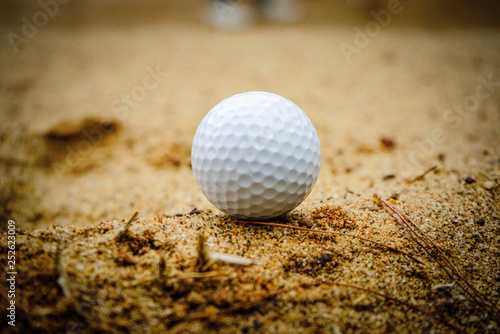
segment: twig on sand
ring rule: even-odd
[[[413,220],[400,210],[377,194],[373,195],[382,205],[396,220],[404,229],[408,236],[434,260],[440,265],[450,278],[456,281],[469,297],[479,305],[484,305],[493,316],[498,317],[498,311],[491,304],[484,295],[483,295],[461,274],[446,256],[437,244],[420,229],[418,225],[413,222]]]
[[[207,236],[204,232],[200,232],[198,236],[198,241],[196,249],[197,251],[197,257],[195,266],[195,270],[199,272],[202,272],[208,269],[213,262],[210,257],[208,249],[206,246],[206,242]]]
[[[61,253],[60,242],[57,243],[57,244],[55,260],[56,264],[56,268],[58,275],[57,282],[66,298],[71,299],[72,295],[69,286],[69,279],[66,271],[62,263],[61,257]]]
[[[433,166],[428,169],[423,173],[410,180],[406,180],[406,182],[410,184],[416,182],[416,181],[420,181],[424,179],[426,175],[433,171],[437,169],[439,167],[436,165],[434,166]]]
[[[120,228],[119,232],[116,234],[115,239],[118,240],[122,239],[128,232],[128,230],[130,227],[132,223],[137,217],[139,213],[140,212],[136,211],[126,224]]]
[[[226,264],[244,266],[249,266],[255,263],[253,260],[243,257],[231,254],[211,252],[209,248],[206,244],[207,236],[204,232],[200,232],[198,236],[197,253],[197,258],[195,266],[195,270],[199,272],[203,272],[207,270],[211,265],[217,262],[221,262]]]
[[[240,224],[244,224],[259,225],[275,227],[286,228],[304,231],[314,233],[320,233],[338,235],[354,238],[375,244],[397,253],[403,254],[409,257],[418,263],[422,264],[422,262],[413,256],[403,251],[390,246],[370,239],[355,235],[340,232],[323,230],[313,229],[283,224],[268,222],[250,221],[246,221],[234,220],[230,222]]]

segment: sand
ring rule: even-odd
[[[211,29],[202,19],[203,2],[191,0],[132,3],[77,1],[64,5],[31,37],[23,35],[23,26],[41,12],[40,4],[7,1],[0,4],[0,74],[0,201],[2,266],[7,267],[7,220],[16,222],[16,327],[2,326],[4,332],[127,332],[322,333],[446,332],[499,333],[499,316],[474,301],[430,256],[419,247],[373,195],[377,193],[408,215],[439,246],[461,274],[497,309],[500,291],[499,235],[500,203],[500,23],[498,5],[484,1],[476,5],[446,1],[400,2],[401,10],[384,27],[366,10],[354,9],[343,3],[310,2],[304,20],[294,25],[279,25],[263,21],[245,32],[228,32]],[[405,255],[349,236],[322,234],[284,228],[238,224],[212,206],[198,189],[190,167],[190,145],[198,124],[211,107],[230,95],[251,90],[271,91],[291,99],[305,111],[318,130],[323,155],[321,172],[315,187],[304,203],[278,223],[357,235],[394,247],[409,254]],[[230,254],[253,260],[249,266],[205,262],[199,247],[200,234],[211,252]],[[6,325],[7,285],[1,284],[2,325]],[[122,234],[126,223],[137,210],[139,215]],[[12,33],[26,39],[13,46]],[[378,3],[377,13],[387,9],[387,3]],[[417,177],[436,165],[425,177]]]

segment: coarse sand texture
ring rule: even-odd
[[[231,16],[231,1],[214,3],[207,0],[80,1],[0,1],[0,265],[5,274],[0,287],[0,334],[21,333],[356,333],[447,333],[500,334],[500,0],[358,0],[340,1],[304,0],[300,20],[282,23],[252,8],[254,0],[237,1],[252,17],[236,31],[217,9]],[[220,24],[206,22],[207,6]]]

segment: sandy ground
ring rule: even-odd
[[[228,32],[211,29],[202,18],[203,1],[128,2],[71,1],[49,17],[39,3],[4,1],[0,4],[0,167],[0,210],[2,232],[7,230],[7,220],[15,220],[17,229],[17,329],[51,332],[219,332],[453,332],[446,322],[466,332],[499,333],[499,320],[483,306],[475,304],[426,253],[419,249],[372,196],[377,192],[401,209],[434,239],[466,278],[498,308],[500,289],[500,200],[500,7],[485,1],[472,5],[448,1],[400,2],[397,11],[378,22],[373,15],[342,3],[310,1],[303,21],[287,26],[262,21],[248,31]],[[306,201],[282,222],[296,226],[300,217],[307,217],[314,228],[362,235],[415,255],[423,264],[357,239],[273,228],[235,225],[204,198],[190,170],[191,141],[201,119],[214,105],[230,95],[251,90],[270,91],[291,99],[307,113],[320,135],[323,157],[319,181]],[[199,233],[204,232],[211,250],[255,260],[252,266],[236,267],[216,263],[200,275],[198,243]],[[432,316],[369,292],[333,285],[352,284],[392,296],[427,310]],[[136,210],[141,213],[123,238],[114,237]],[[7,266],[7,234],[2,233],[2,265]],[[7,286],[0,285],[4,325]],[[419,181],[407,182],[434,166],[438,167]],[[387,3],[378,3],[376,13],[387,13]],[[377,206],[376,212],[361,208]]]

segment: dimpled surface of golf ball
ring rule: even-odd
[[[212,108],[199,125],[194,137],[191,156],[193,172],[198,184],[209,201],[223,212],[240,219],[255,220],[267,220],[288,213],[300,204],[310,192],[316,181],[320,169],[321,155],[319,138],[313,125],[304,112],[292,102],[280,96],[265,92],[248,92],[229,97]]]

